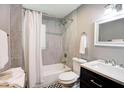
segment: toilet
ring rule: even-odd
[[[73,86],[78,79],[80,75],[80,64],[86,63],[87,61],[83,59],[80,59],[75,57],[71,60],[73,60],[73,71],[70,71],[62,73],[59,75],[59,84],[60,82],[63,86],[67,87],[69,87]]]

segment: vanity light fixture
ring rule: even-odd
[[[122,9],[124,12],[124,4],[122,4]]]
[[[122,10],[124,10],[124,4],[107,4],[104,6],[105,10],[104,14],[106,15],[107,14],[114,14]]]
[[[108,4],[104,6],[105,10],[104,14],[107,15],[108,14],[112,14],[116,13],[116,11],[115,4]]]

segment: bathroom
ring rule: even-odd
[[[123,21],[118,20],[124,18],[124,4],[50,4],[1,4],[0,7],[1,14],[0,17],[0,28],[1,34],[4,32],[7,34],[7,40],[8,52],[4,51],[8,56],[8,60],[6,64],[2,63],[6,59],[1,59],[2,55],[0,54],[1,63],[0,74],[0,87],[7,87],[40,88],[96,88],[100,87],[107,88],[118,88],[124,87],[124,80],[123,76],[124,68],[124,59],[123,55],[124,51],[123,47],[124,45],[123,40],[123,32],[120,32],[122,35],[121,39],[117,37],[116,39],[111,39],[110,34],[103,33],[99,34],[102,29],[102,27],[106,26],[105,23],[110,23],[114,20],[118,22],[119,26],[122,30],[124,26],[120,26]],[[8,71],[13,71],[13,78],[8,80],[3,80],[8,76],[3,76],[10,72]],[[86,77],[91,79],[90,85],[88,82],[85,82]],[[105,37],[106,42],[101,41],[103,40],[102,35],[105,34],[106,38]],[[106,82],[110,82],[109,85],[104,84],[104,79]],[[1,52],[5,44],[1,48],[0,46]],[[20,72],[19,76],[15,75]],[[111,70],[114,72],[110,74]],[[116,14],[118,16],[112,16]],[[117,36],[119,34],[115,32]],[[3,38],[2,34],[0,38]],[[105,65],[105,71],[103,69]],[[16,80],[17,77],[21,77],[19,78]],[[99,27],[101,29],[96,29]],[[1,39],[1,44],[3,43]]]

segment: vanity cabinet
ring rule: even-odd
[[[82,67],[81,66],[80,77],[80,88],[124,88],[124,86],[113,81],[112,80],[102,76],[93,72]]]

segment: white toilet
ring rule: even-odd
[[[78,80],[80,73],[80,64],[82,64],[88,61],[85,61],[87,60],[76,58],[71,59],[73,60],[73,71],[71,71],[65,72],[59,75],[59,82],[66,87],[73,86],[76,81]]]

